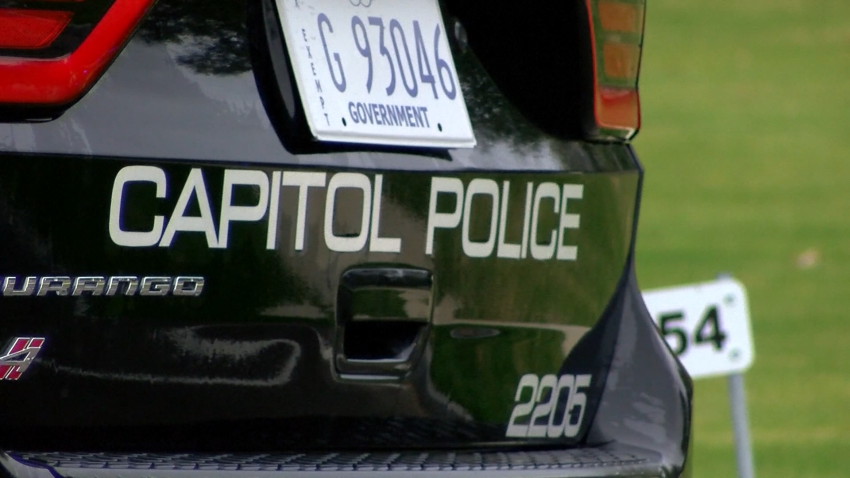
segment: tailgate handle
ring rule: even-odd
[[[433,276],[430,270],[404,265],[374,265],[351,268],[342,273],[337,296],[336,321],[335,366],[341,377],[348,379],[402,378],[419,359],[430,328],[433,306]]]

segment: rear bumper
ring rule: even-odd
[[[603,447],[560,450],[499,452],[487,451],[477,452],[468,450],[431,452],[411,451],[369,453],[347,452],[338,453],[230,454],[150,454],[15,452],[0,455],[3,470],[11,477],[46,478],[70,477],[79,478],[205,477],[224,478],[229,477],[346,478],[365,477],[378,472],[382,477],[449,475],[453,477],[486,476],[495,478],[534,477],[547,478],[600,477],[664,477],[661,454],[647,450],[623,445],[608,445]]]

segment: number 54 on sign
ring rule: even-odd
[[[744,288],[740,283],[732,279],[721,279],[717,281],[648,291],[643,293],[646,305],[665,340],[693,378],[744,372],[753,363],[754,351],[747,298]]]

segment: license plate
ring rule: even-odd
[[[298,88],[312,133],[320,141],[447,148],[474,147],[475,140],[437,0],[276,0],[284,33]]]

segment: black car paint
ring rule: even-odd
[[[206,276],[208,287],[200,298],[0,297],[2,339],[41,334],[49,339],[37,361],[19,382],[0,382],[0,391],[7,406],[0,413],[0,449],[254,450],[383,447],[423,448],[626,443],[660,451],[671,474],[681,469],[689,439],[691,382],[656,333],[640,298],[632,269],[634,233],[642,172],[629,144],[589,142],[552,133],[546,119],[533,123],[502,92],[471,48],[452,43],[478,145],[474,150],[430,150],[330,147],[287,137],[279,107],[282,86],[270,83],[262,46],[248,44],[265,39],[242,2],[160,2],[97,85],[81,101],[53,122],[0,124],[0,276],[197,274]],[[463,257],[458,231],[441,235],[433,259],[418,249],[395,255],[330,253],[319,240],[299,254],[291,248],[291,228],[281,227],[276,250],[263,249],[265,232],[246,224],[234,231],[231,248],[215,251],[189,236],[169,248],[129,249],[114,245],[108,233],[109,200],[116,172],[128,165],[153,165],[167,172],[172,190],[158,209],[168,214],[190,168],[202,168],[209,184],[220,184],[224,169],[291,170],[384,174],[385,201],[397,211],[398,221],[385,223],[386,235],[401,235],[409,245],[421,237],[431,177],[487,178],[519,185],[531,180],[585,185],[585,194],[573,210],[582,214],[578,261],[554,264]],[[434,273],[439,298],[458,297],[458,303],[437,300],[427,346],[417,364],[400,380],[370,382],[341,378],[334,365],[335,303],[340,277],[351,266],[389,262],[424,268]],[[576,440],[515,440],[503,436],[519,377],[526,373],[592,373],[595,379],[585,428]],[[542,323],[581,328],[567,351],[551,338],[565,333],[539,330]],[[211,40],[222,30],[235,32],[232,45]],[[279,304],[309,306],[269,312]],[[288,380],[279,380],[281,370],[290,370]],[[296,107],[289,120],[300,122]],[[212,193],[214,213],[221,207]],[[225,354],[215,344],[232,346]],[[277,341],[270,349],[257,345]]]

